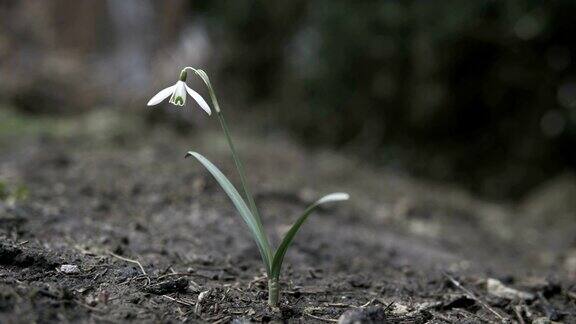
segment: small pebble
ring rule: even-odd
[[[76,274],[80,273],[80,270],[78,266],[77,265],[69,264],[63,264],[65,265],[61,265],[58,269],[59,272],[66,274]]]
[[[504,285],[501,281],[496,279],[490,278],[487,281],[487,290],[489,294],[497,297],[506,299],[511,300],[532,300],[535,298],[534,294],[514,289]]]
[[[195,314],[199,315],[202,311],[202,305],[201,305],[204,299],[209,296],[210,292],[210,290],[208,290],[200,293],[198,296],[197,302],[195,308]]]

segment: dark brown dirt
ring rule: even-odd
[[[226,196],[200,165],[183,157],[191,147],[204,154],[231,176],[234,170],[220,134],[215,132],[177,136],[163,127],[152,127],[111,113],[72,121],[72,126],[56,132],[27,134],[4,142],[0,159],[0,180],[8,188],[0,203],[0,323],[59,322],[180,322],[245,323],[250,321],[305,322],[427,323],[548,322],[576,323],[576,228],[575,216],[576,182],[571,175],[552,180],[517,206],[483,201],[448,186],[420,182],[387,170],[378,170],[334,152],[307,152],[283,138],[242,136],[237,139],[272,241],[276,243],[297,214],[322,193],[347,190],[353,196],[351,202],[324,208],[306,223],[286,256],[280,310],[270,310],[266,305],[266,282],[256,247]],[[25,186],[28,196],[26,200],[9,193],[17,186]],[[78,272],[64,273],[60,266],[77,265]],[[502,289],[489,288],[489,279],[499,279]]]

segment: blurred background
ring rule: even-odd
[[[145,116],[149,127],[175,127],[185,135],[205,121],[194,114],[180,114],[146,108],[146,102],[157,91],[175,82],[183,65],[203,67],[212,78],[222,104],[237,129],[243,127],[263,136],[286,135],[310,149],[331,148],[370,163],[424,179],[456,184],[491,200],[517,200],[542,183],[569,175],[576,166],[576,2],[572,1],[341,1],[333,0],[251,1],[51,0],[0,0],[0,136],[9,128],[28,126],[21,118],[73,117],[104,109]],[[206,94],[198,80],[191,80],[201,93]]]

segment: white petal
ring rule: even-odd
[[[173,85],[162,90],[150,99],[150,101],[146,104],[149,106],[157,105],[172,94],[174,87]]]
[[[202,96],[192,89],[186,85],[185,84],[186,90],[188,93],[198,104],[208,115],[211,115],[211,110],[209,106]]]
[[[172,95],[169,102],[177,106],[184,106],[186,101],[186,89],[185,91],[186,86],[185,82],[181,81],[178,81],[174,87],[175,87]]]
[[[329,202],[341,201],[348,200],[349,198],[349,194],[345,193],[333,193],[323,197],[316,202],[317,204],[321,204]]]

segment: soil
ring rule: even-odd
[[[298,213],[322,194],[340,190],[352,194],[349,202],[331,205],[313,215],[297,236],[286,257],[282,278],[281,304],[278,310],[267,307],[267,282],[255,244],[229,200],[208,173],[197,163],[183,156],[191,148],[204,154],[235,181],[233,165],[222,137],[217,131],[194,131],[185,136],[176,134],[167,125],[152,125],[131,116],[103,112],[56,123],[48,129],[4,136],[0,158],[0,179],[6,188],[0,203],[0,323],[100,322],[182,322],[234,323],[263,322],[417,323],[576,322],[576,267],[575,176],[568,174],[550,181],[516,204],[485,201],[450,185],[423,182],[389,169],[379,169],[334,151],[308,151],[279,135],[255,136],[235,125],[233,131],[271,239],[276,245]]]

